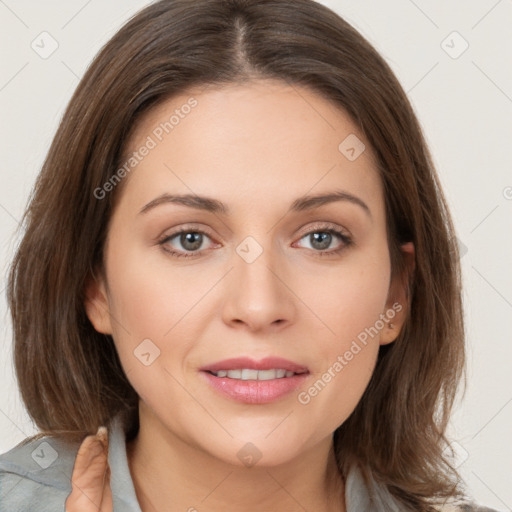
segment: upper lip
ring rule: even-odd
[[[201,371],[207,371],[216,372],[222,370],[249,369],[259,370],[282,369],[296,373],[304,373],[308,372],[308,368],[288,360],[278,357],[267,357],[258,361],[247,357],[239,357],[222,360],[200,368]]]

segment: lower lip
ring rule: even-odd
[[[201,371],[209,383],[213,388],[229,398],[243,403],[256,404],[261,404],[273,402],[288,394],[298,388],[304,381],[308,377],[308,373],[295,375],[291,377],[286,377],[262,381],[256,380],[248,380],[234,379],[226,377],[218,377],[206,371]]]

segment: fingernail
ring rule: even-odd
[[[106,446],[107,444],[108,435],[108,431],[106,427],[104,426],[100,426],[97,431],[96,436],[96,438]]]

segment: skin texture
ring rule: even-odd
[[[86,310],[96,330],[112,335],[126,375],[139,395],[140,433],[128,447],[129,466],[143,511],[162,510],[300,510],[339,511],[345,488],[334,463],[332,433],[354,410],[372,375],[380,344],[394,342],[406,317],[405,291],[399,280],[391,280],[383,191],[371,147],[347,114],[308,89],[267,79],[245,84],[192,90],[168,100],[141,119],[128,141],[127,154],[137,150],[171,114],[193,96],[198,105],[156,144],[129,175],[110,223],[105,251],[106,282],[99,278],[89,283]],[[270,404],[246,405],[222,396],[208,385],[198,368],[227,358],[245,356],[258,360],[270,355],[282,357],[308,367],[310,374],[301,388]],[[309,389],[349,348],[360,332],[371,326],[398,301],[403,307],[392,319],[393,328],[383,327],[306,406],[297,401],[298,392]],[[139,214],[144,205],[164,193],[205,195],[226,203],[230,214],[213,213],[168,203]],[[328,193],[336,189],[351,193],[367,203],[371,217],[359,205],[346,201],[333,202],[310,211],[287,212],[293,200],[306,194]],[[179,235],[159,246],[158,241],[182,227],[192,232],[205,231],[199,249],[190,250]],[[365,143],[366,150],[352,162],[338,150],[339,144],[352,133]],[[325,232],[330,226],[338,229],[354,241],[338,254],[331,252],[345,245],[336,235],[322,245],[308,234]],[[133,353],[145,338],[159,348],[161,354],[147,367]],[[237,247],[250,235],[263,252],[250,264],[237,253]],[[247,468],[236,454],[250,441],[262,455],[256,464]],[[172,256],[163,248],[194,255],[188,258]],[[414,249],[408,244],[403,251],[411,258]]]

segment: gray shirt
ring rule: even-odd
[[[69,444],[52,437],[44,437],[13,448],[0,456],[0,512],[65,512],[65,499],[71,492],[71,477],[79,444]],[[119,417],[115,417],[109,433],[109,453],[108,458],[111,471],[111,484],[114,512],[142,512],[137,499],[127,460],[125,433]],[[399,512],[400,508],[386,490],[376,487],[368,488],[358,469],[352,468],[347,475],[345,488],[347,512]],[[475,504],[468,504],[461,507],[447,506],[440,509],[446,512],[456,511],[475,512],[498,512],[487,508],[479,507]],[[198,511],[203,509],[198,505]]]

